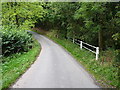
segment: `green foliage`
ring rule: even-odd
[[[63,3],[47,3],[43,5],[47,8],[45,8],[47,11],[47,13],[45,17],[44,22],[43,22],[46,28],[57,30],[58,37],[62,38],[71,37],[71,38],[74,37],[79,39],[96,46],[99,46],[101,50],[104,50],[110,47],[117,49],[119,49],[119,47],[118,47],[120,44],[118,38],[119,40],[119,35],[120,31],[119,29],[120,25],[120,21],[119,16],[120,18],[120,13],[119,9],[120,5],[118,2],[80,2],[81,3],[75,2],[77,3],[69,2]],[[39,21],[38,23],[40,23]]]
[[[5,26],[4,28],[3,26],[2,33],[2,52],[3,56],[7,56],[12,54],[14,53],[23,52],[27,52],[31,47],[32,49],[32,45],[33,41],[32,36],[25,31],[20,29],[13,26]]]
[[[2,3],[2,19],[3,25],[11,24],[12,23],[18,26],[27,30],[31,27],[38,26],[36,27],[41,27],[47,30],[53,29],[57,31],[54,32],[57,32],[57,36],[60,38],[74,37],[79,39],[96,46],[99,46],[101,50],[107,49],[107,48],[111,47],[116,49],[120,49],[119,48],[118,46],[120,45],[118,38],[119,40],[119,33],[120,33],[119,29],[120,25],[120,21],[119,16],[120,18],[120,12],[119,7],[120,9],[120,4],[117,2],[71,2],[65,2],[61,3],[55,2],[54,3],[50,2],[44,3],[36,2],[32,3],[28,2],[4,2],[6,3]]]
[[[19,75],[22,75],[30,66],[36,59],[36,56],[39,54],[40,50],[40,46],[38,42],[36,40],[34,43],[34,47],[27,52],[22,53],[14,54],[11,56],[2,58],[4,59],[2,60],[6,62],[4,63],[2,63],[2,88],[3,90],[7,88],[16,81],[17,78],[21,76]]]
[[[33,2],[35,3],[27,2],[6,2],[2,3],[2,24],[5,25],[12,24],[10,23],[17,25],[18,27],[20,26],[24,28],[25,29],[29,29],[30,27],[34,27],[34,24],[38,18],[39,19],[42,20],[44,15],[46,12],[43,10],[42,3],[37,3]]]

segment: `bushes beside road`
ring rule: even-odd
[[[2,31],[1,29],[2,35],[2,63],[0,63],[2,67],[0,67],[0,71],[2,75],[2,80],[0,77],[0,84],[2,83],[2,87],[0,86],[0,88],[5,89],[10,87],[10,85],[14,83],[20,76],[21,75],[25,72],[36,59],[36,58],[38,55],[40,51],[40,44],[33,38],[32,34],[31,34],[26,31],[16,27],[12,26],[7,26],[9,27],[3,27]]]
[[[23,30],[22,30],[19,28],[11,26],[6,26],[8,27],[3,27],[2,32],[1,30],[2,34],[2,52],[3,56],[9,56],[9,55],[21,52],[27,52],[31,47],[32,49],[33,43],[33,39],[31,34],[27,33],[27,31]]]

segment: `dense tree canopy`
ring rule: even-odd
[[[119,31],[120,25],[120,8],[120,3],[118,2],[87,2],[89,3],[83,2],[75,2],[53,3],[47,2],[49,3],[33,2],[35,3],[25,2],[7,2],[2,4],[2,15],[3,13],[2,19],[3,25],[14,24],[18,26],[18,27],[22,27],[26,29],[29,27],[34,27],[34,25],[38,27],[41,27],[47,30],[54,30],[59,38],[65,38],[69,37],[73,38],[77,38],[81,40],[85,41],[89,43],[100,47],[101,50],[105,49],[110,47],[111,48],[119,49],[120,39],[120,29]]]
[[[27,27],[30,26],[28,27],[34,26],[34,24],[38,18],[39,19],[42,20],[42,19],[45,14],[45,9],[44,11],[41,3],[34,3],[18,2],[6,2],[8,3],[3,3],[2,6],[2,23],[3,25],[14,24],[18,26],[18,27],[21,26],[25,28],[27,25]]]

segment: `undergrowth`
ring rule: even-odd
[[[17,80],[20,76],[21,75],[25,72],[36,59],[36,56],[39,54],[40,50],[40,46],[38,42],[36,41],[32,44],[34,44],[32,49],[31,49],[27,52],[25,52],[14,54],[8,57],[3,57],[3,61],[4,61],[6,62],[2,63],[2,89],[6,89],[7,88],[16,81],[16,78]]]

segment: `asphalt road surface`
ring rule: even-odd
[[[47,38],[44,36],[38,34],[34,32],[30,32],[33,33],[35,38],[38,40],[41,45],[42,49],[40,54],[37,59],[34,63],[17,81],[12,87],[13,88],[98,88],[100,87],[96,85],[94,80],[91,77],[83,68],[80,64],[78,64],[74,58],[60,46]]]

